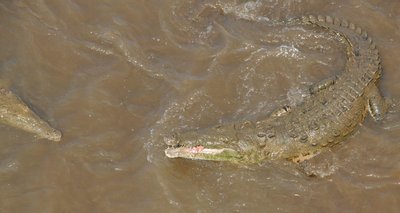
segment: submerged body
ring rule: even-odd
[[[54,141],[61,141],[61,132],[51,127],[48,123],[43,120],[37,115],[21,100],[14,94],[10,91],[4,88],[0,88],[0,123],[11,126],[32,133],[36,135],[40,138],[43,138]]]
[[[326,148],[344,141],[364,119],[368,111],[376,121],[382,119],[387,109],[386,105],[377,88],[377,82],[381,74],[381,68],[379,55],[375,45],[365,31],[349,22],[329,17],[315,16],[301,18],[298,23],[318,26],[338,34],[343,37],[347,46],[347,61],[345,69],[340,75],[325,80],[310,88],[310,96],[302,103],[293,107],[284,107],[273,112],[268,119],[253,123],[248,121],[239,123],[227,124],[199,131],[191,131],[165,138],[165,142],[170,146],[165,150],[166,156],[172,158],[182,157],[182,158],[236,162],[237,163],[255,163],[270,159],[288,159],[298,162],[311,158]]]

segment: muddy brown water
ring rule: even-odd
[[[16,0],[0,2],[0,78],[41,116],[64,133],[61,143],[36,139],[31,135],[9,127],[0,126],[0,212],[379,212],[398,212],[400,208],[400,121],[399,108],[394,107],[382,123],[375,123],[369,117],[349,140],[312,160],[312,168],[321,177],[307,177],[292,163],[284,161],[266,162],[262,165],[240,166],[223,163],[168,159],[164,155],[163,136],[173,131],[203,128],[230,121],[265,118],[271,110],[284,104],[298,102],[304,88],[327,77],[341,72],[345,62],[344,48],[333,35],[313,27],[286,25],[285,20],[307,14],[324,14],[348,19],[367,30],[376,43],[382,56],[383,76],[380,85],[385,96],[400,99],[400,2],[396,0],[361,0],[339,1],[301,0],[239,1],[124,1],[120,0],[108,1],[49,1],[43,0],[21,1]]]

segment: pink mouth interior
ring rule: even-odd
[[[190,148],[188,148],[188,151],[191,153],[197,153],[201,152],[205,149],[204,146],[199,145],[199,146],[194,147]]]

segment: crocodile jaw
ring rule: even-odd
[[[206,148],[202,146],[198,146],[194,147],[170,147],[165,150],[165,153],[167,157],[172,158],[185,158],[195,160],[203,160],[224,161],[232,161],[239,160],[240,156],[238,152],[232,149],[228,148]]]
[[[242,130],[240,135],[231,123],[214,127],[198,130],[183,132],[179,134],[175,133],[164,137],[164,142],[169,146],[165,151],[165,155],[169,158],[185,158],[195,160],[224,161],[240,164],[250,164],[259,162],[266,157],[265,154],[265,145],[261,146],[254,142],[258,140],[257,130],[251,128]]]

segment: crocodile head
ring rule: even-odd
[[[265,149],[268,138],[266,134],[257,133],[257,131],[253,128],[237,130],[233,125],[224,125],[197,131],[190,131],[179,134],[174,134],[168,137],[165,137],[164,140],[168,147],[165,151],[166,156],[170,158],[184,158],[198,160],[227,161],[235,163],[259,163],[271,153]]]

